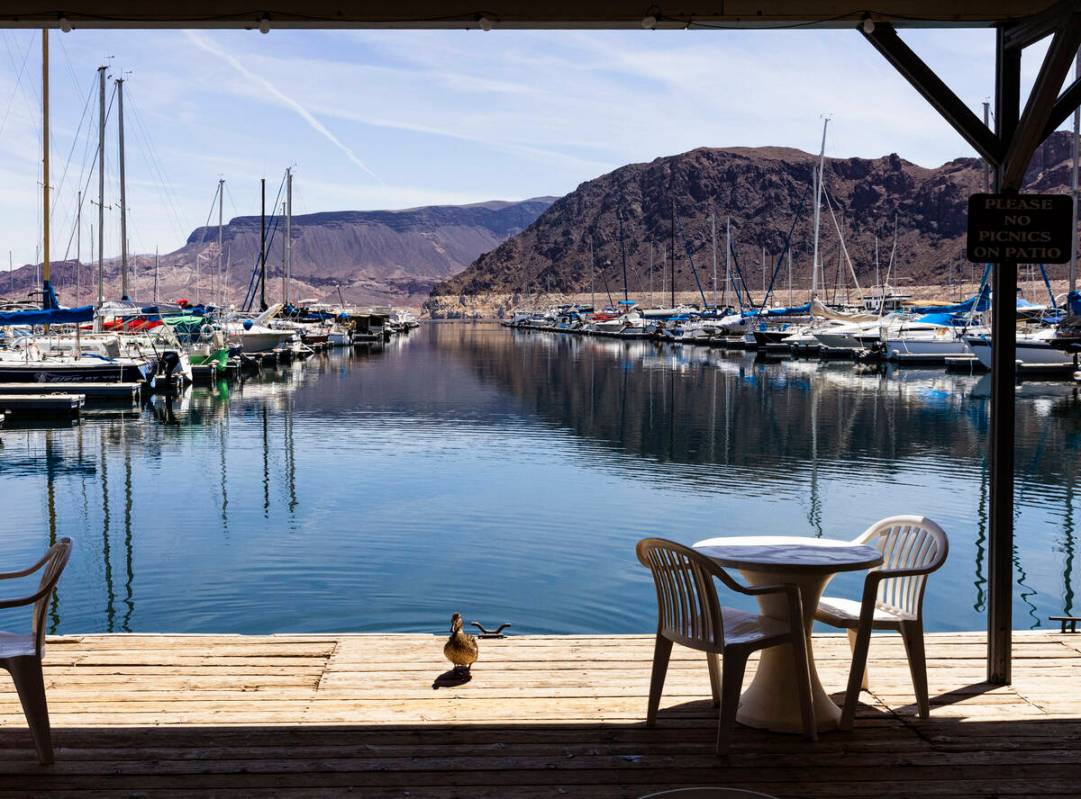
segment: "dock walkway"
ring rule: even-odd
[[[994,688],[984,684],[983,634],[937,634],[927,637],[932,720],[917,721],[901,639],[892,635],[871,643],[871,685],[852,733],[824,733],[818,742],[738,727],[732,753],[721,762],[712,753],[716,722],[703,655],[676,647],[657,729],[643,728],[652,652],[651,636],[523,636],[483,642],[472,683],[433,691],[432,680],[448,667],[441,655],[442,638],[423,635],[317,635],[241,636],[97,635],[50,638],[45,666],[58,763],[38,767],[10,681],[0,674],[0,795],[60,797],[133,796],[328,796],[539,799],[543,797],[633,797],[688,784],[743,787],[782,797],[1076,797],[1081,790],[1081,634],[1016,633],[1014,686]],[[815,636],[819,672],[828,690],[841,692],[847,674],[848,646],[844,636]]]

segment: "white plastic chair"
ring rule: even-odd
[[[50,764],[54,760],[42,667],[45,638],[45,622],[48,603],[70,556],[72,543],[70,538],[62,538],[48,550],[41,560],[25,570],[0,574],[0,580],[13,579],[31,575],[44,567],[37,591],[28,597],[0,600],[0,609],[34,605],[30,635],[0,632],[0,668],[6,669],[13,679],[41,764]]]
[[[652,572],[658,599],[658,624],[647,714],[647,727],[654,727],[673,643],[706,652],[714,704],[720,707],[716,752],[725,755],[730,745],[747,659],[754,651],[785,644],[792,646],[805,734],[811,741],[817,738],[800,594],[795,585],[742,586],[710,559],[692,549],[664,539],[642,539],[636,549],[638,559]],[[753,596],[778,593],[787,595],[789,616],[786,621],[720,606],[713,577],[735,592]],[[719,653],[723,659],[723,678],[718,658]]]
[[[867,574],[861,601],[826,596],[821,598],[814,619],[833,626],[847,629],[853,654],[840,728],[851,729],[860,689],[868,687],[866,662],[872,630],[894,630],[900,632],[904,643],[911,673],[919,717],[926,720],[929,716],[929,707],[923,625],[923,601],[927,576],[942,566],[948,554],[948,539],[941,527],[930,519],[918,516],[896,516],[878,521],[854,541],[876,547],[883,553],[884,563]]]

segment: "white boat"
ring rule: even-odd
[[[20,351],[0,351],[0,383],[9,382],[67,383],[72,382],[119,382],[144,383],[153,378],[158,364],[157,357],[142,358],[112,357],[86,353],[79,355],[45,355],[31,345]]]
[[[911,322],[893,326],[883,329],[883,348],[886,359],[893,361],[944,361],[944,358],[969,355],[971,351],[964,339],[964,329],[949,326],[917,322]]]
[[[270,321],[284,308],[278,303],[252,319],[234,319],[225,323],[224,327],[227,339],[231,345],[240,347],[244,353],[259,353],[271,351],[284,345],[296,336],[295,330],[269,328]]]
[[[1016,361],[1024,367],[1033,368],[1049,367],[1055,369],[1064,369],[1073,365],[1073,355],[1053,347],[1049,343],[1055,332],[1055,328],[1047,327],[1031,333],[1018,333],[1016,341]],[[965,342],[983,366],[988,369],[992,369],[992,340],[990,334],[982,333],[964,336]]]
[[[880,337],[880,320],[860,322],[843,323],[820,328],[813,334],[821,346],[833,350],[845,350],[858,351],[878,341]]]

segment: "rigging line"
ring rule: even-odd
[[[50,219],[55,218],[56,208],[59,203],[75,149],[85,121],[89,107],[92,93],[88,93],[87,97],[78,126],[72,140],[72,144],[66,159],[63,171],[55,189],[55,197],[50,212]]]
[[[16,97],[22,87],[22,77],[25,72],[26,67],[33,40],[29,41],[21,66],[17,65],[9,44],[6,30],[3,35],[6,50],[14,72],[16,73],[16,81],[13,87],[3,119],[0,123],[0,135],[2,135],[8,119]]]
[[[150,166],[151,172],[158,181],[165,199],[172,213],[177,232],[181,239],[185,238],[184,227],[181,221],[175,200],[169,188],[170,182],[147,129],[142,120],[142,116],[137,103],[131,99],[131,94],[129,88],[129,103],[137,130],[143,142],[145,150],[143,156]]]
[[[232,194],[228,180],[225,184],[226,195],[231,206],[234,218],[241,216],[241,215]]]
[[[93,147],[93,153],[92,157],[88,155],[90,151],[90,144],[94,137],[89,134],[89,129],[88,127],[87,144],[87,148],[84,152],[84,170],[86,161],[90,160],[90,168],[82,182],[82,193],[84,202],[90,201],[89,186],[97,170],[97,147]],[[72,228],[72,235],[69,239],[65,252],[65,261],[70,251],[75,232],[74,225]],[[111,115],[112,105],[112,98],[107,106],[105,119],[107,124]],[[90,87],[90,96],[93,97],[94,87]]]
[[[833,206],[827,190],[823,187],[822,192],[826,199],[828,208],[833,222],[838,235],[842,251],[854,281],[857,292],[862,293],[854,267],[848,253],[843,234],[840,228],[836,217],[834,213]]]
[[[74,69],[72,61],[66,47],[64,35],[56,38],[58,38],[68,71],[74,85],[77,93],[82,93],[82,87],[78,80],[77,75]]]

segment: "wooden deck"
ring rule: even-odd
[[[898,637],[875,639],[871,651],[871,687],[852,733],[826,733],[814,745],[799,738],[739,728],[732,754],[722,761],[712,755],[715,722],[704,659],[677,646],[657,729],[643,728],[652,644],[651,637],[519,637],[485,642],[471,684],[433,691],[432,680],[445,669],[439,638],[417,635],[209,636],[113,635],[51,638],[45,661],[58,762],[49,768],[37,766],[10,681],[0,674],[0,796],[308,796],[533,798],[548,797],[633,797],[668,788],[691,785],[737,785],[782,797],[1077,796],[1081,793],[1081,634],[1018,633],[1015,640],[1015,686],[995,689],[983,684],[983,635],[940,634],[928,637],[932,720],[915,721],[907,669]],[[844,637],[816,636],[815,648],[823,683],[839,692],[847,674],[848,650]]]

